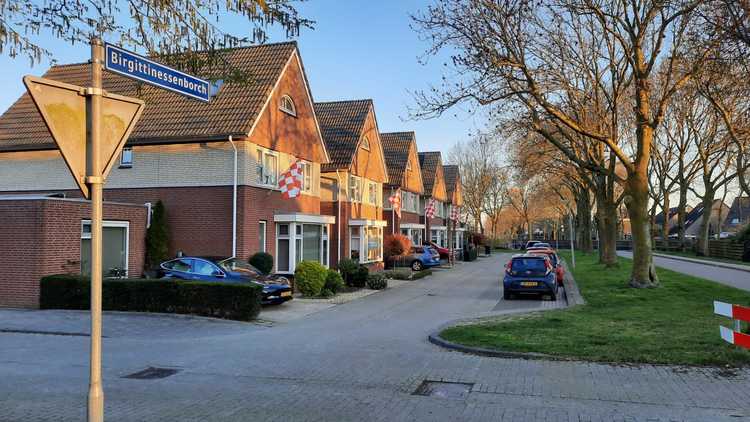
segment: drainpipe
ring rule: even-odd
[[[236,258],[237,236],[237,189],[238,167],[238,151],[231,135],[227,138],[233,149],[233,181],[232,204],[232,258]]]
[[[337,218],[336,224],[337,228],[337,266],[338,268],[338,263],[341,259],[341,212],[340,208],[341,204],[340,197],[340,184],[341,186],[339,171],[337,168],[336,173],[337,178],[336,189]]]

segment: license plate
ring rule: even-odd
[[[292,295],[291,291],[285,291],[281,292],[280,296],[283,297],[287,297],[292,296]]]
[[[532,282],[528,281],[526,282],[520,282],[521,286],[528,287],[534,287],[538,285],[538,283],[536,282]]]

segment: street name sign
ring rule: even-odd
[[[23,81],[35,105],[43,119],[84,197],[90,199],[89,187],[86,182],[87,170],[87,133],[86,89],[82,87],[47,79],[30,76],[24,76]],[[102,92],[100,150],[100,158],[102,165],[101,177],[106,178],[140,116],[144,107],[143,100]]]
[[[202,101],[208,102],[210,98],[210,82],[187,74],[111,44],[105,42],[105,70],[131,78]]]

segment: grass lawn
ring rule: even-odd
[[[684,252],[680,251],[663,251],[659,250],[654,252],[659,254],[672,255],[703,260],[720,262],[733,264],[738,265],[744,265],[750,268],[750,263],[737,260],[721,258],[702,256],[697,256],[694,252],[688,251]]]
[[[720,339],[718,325],[731,326],[731,319],[713,315],[713,300],[750,305],[750,293],[698,278],[658,268],[661,287],[650,289],[635,289],[627,287],[631,264],[630,260],[620,257],[619,268],[605,268],[597,263],[597,256],[576,253],[576,267],[573,273],[586,304],[572,308],[504,318],[478,324],[457,326],[446,329],[440,335],[447,340],[467,345],[509,351],[542,353],[562,357],[596,361],[624,363],[651,363],[705,365],[729,364],[738,366],[750,363],[750,351],[737,348]],[[569,251],[560,253],[570,262]]]

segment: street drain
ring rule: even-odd
[[[149,367],[144,370],[127,375],[122,377],[122,378],[147,380],[148,379],[160,379],[168,377],[175,374],[179,371],[178,369],[166,368],[153,367]]]
[[[474,384],[472,383],[448,382],[424,380],[412,394],[417,395],[453,399],[461,399],[466,397],[471,390]]]

